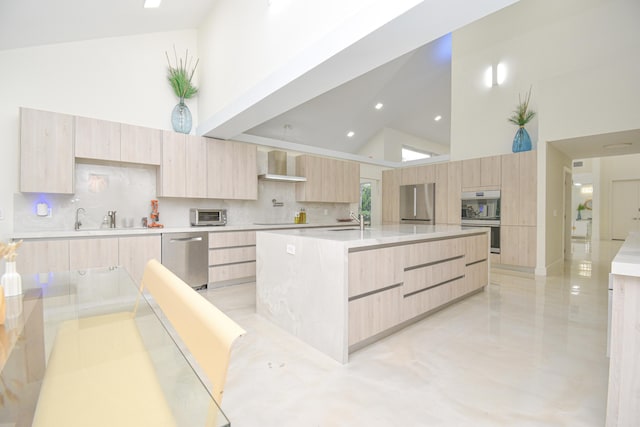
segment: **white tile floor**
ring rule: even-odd
[[[351,355],[349,364],[341,365],[281,330],[255,313],[255,283],[206,291],[206,296],[249,332],[235,344],[222,407],[234,427],[261,426],[603,426],[605,417],[608,371],[606,351],[607,305],[607,276],[611,260],[622,242],[577,243],[573,243],[573,255],[562,276],[541,278],[496,270],[492,272],[491,283],[485,290]]]

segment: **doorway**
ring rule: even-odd
[[[613,240],[625,240],[630,232],[635,231],[640,231],[640,180],[622,180],[618,181],[612,181],[611,206],[611,235]]]
[[[378,180],[366,178],[361,178],[360,183],[360,199],[358,207],[359,213],[363,214],[365,218],[365,223],[369,225],[377,225],[381,224],[381,200],[379,192]]]
[[[564,166],[563,195],[563,255],[565,260],[571,259],[572,219],[572,211],[571,207],[572,205],[572,170]]]

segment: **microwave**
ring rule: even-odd
[[[193,226],[222,226],[226,225],[227,219],[227,214],[226,209],[212,209],[194,208],[190,208],[190,224]]]

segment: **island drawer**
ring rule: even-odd
[[[256,245],[256,231],[233,231],[231,232],[213,232],[209,233],[209,249],[218,248],[246,246]]]
[[[482,234],[465,237],[466,251],[466,258],[465,260],[466,264],[470,264],[479,261],[487,259],[487,256],[489,244],[488,235],[485,233]]]
[[[487,259],[486,260],[469,265],[467,265],[465,269],[465,284],[463,288],[458,291],[454,298],[476,290],[488,285],[489,281],[489,272]]]
[[[248,262],[233,264],[209,267],[209,282],[218,282],[222,281],[248,277],[252,277],[256,275],[256,261]]]
[[[256,246],[249,246],[245,247],[226,248],[218,249],[209,249],[209,265],[212,266],[241,262],[252,261],[256,260]]]
[[[454,295],[454,289],[465,286],[465,278],[461,277],[454,280],[438,286],[428,289],[424,291],[404,296],[402,308],[403,312],[402,321],[411,319],[441,306],[456,298],[459,295]]]
[[[403,279],[402,263],[403,247],[387,247],[348,253],[348,260],[348,294],[349,298],[388,287],[394,285],[401,283]]]
[[[403,294],[406,295],[439,285],[439,284],[464,276],[465,272],[465,259],[462,255],[458,257],[429,264],[425,266],[405,270],[404,277]]]
[[[349,301],[348,312],[349,310],[349,323],[348,328],[349,332],[348,345],[350,346],[377,334],[398,324],[401,322],[402,298],[401,286],[397,286],[390,289],[375,293]]]
[[[454,239],[446,239],[412,244],[404,246],[404,267],[405,269],[424,264],[427,264],[456,257],[464,255],[466,247],[464,239],[458,238]]]

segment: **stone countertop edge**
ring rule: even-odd
[[[368,228],[362,234],[359,229],[341,231],[321,230],[262,230],[270,234],[275,234],[285,236],[293,236],[301,238],[318,239],[344,243],[347,249],[371,246],[399,244],[413,241],[430,240],[458,236],[470,235],[484,232],[489,233],[488,228],[467,228],[463,229],[458,225],[432,226],[419,226],[415,228],[410,225],[393,225]]]
[[[125,228],[81,230],[77,231],[73,230],[41,231],[27,232],[15,232],[10,234],[10,238],[14,240],[38,240],[68,238],[98,237],[121,236],[133,236],[156,235],[169,233],[202,232],[224,232],[235,231],[268,230],[310,228],[331,227],[358,226],[354,223],[335,222],[331,223],[287,224],[259,225],[254,224],[240,225],[212,226],[191,226],[175,227],[153,228]]]
[[[640,232],[631,232],[614,258],[611,264],[611,273],[614,274],[635,277],[640,277]]]

